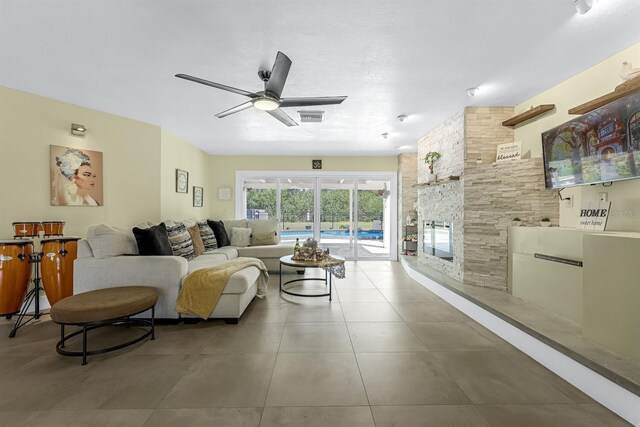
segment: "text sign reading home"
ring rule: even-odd
[[[578,229],[600,231],[604,231],[609,214],[611,202],[586,202],[588,203],[583,203],[580,211],[580,215],[578,223],[576,227]]]
[[[513,143],[501,144],[497,145],[497,151],[496,162],[508,162],[508,161],[521,159],[521,142],[515,142]]]

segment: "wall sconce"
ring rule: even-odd
[[[86,127],[85,126],[80,124],[72,123],[71,126],[71,134],[77,136],[84,136],[86,131]]]
[[[388,139],[389,135],[389,133],[385,132],[386,133],[382,133],[381,135],[384,139]]]
[[[468,96],[473,97],[478,93],[479,89],[479,87],[471,87],[466,90],[468,95]]]

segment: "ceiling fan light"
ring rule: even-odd
[[[265,97],[261,97],[263,98],[258,98],[252,101],[255,108],[265,111],[271,111],[277,109],[279,106],[279,102],[276,100],[271,98]]]

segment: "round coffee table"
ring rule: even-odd
[[[289,280],[283,283],[282,274],[282,267],[285,266],[293,267],[298,269],[309,268],[319,268],[320,261],[305,261],[292,259],[292,255],[288,255],[280,258],[279,277],[280,291],[289,295],[304,297],[323,297],[328,296],[330,301],[332,300],[332,274],[325,270],[325,278],[302,278]],[[328,293],[316,294],[308,294],[294,293],[282,287],[297,282],[303,282],[305,281],[323,281],[329,288]],[[346,258],[336,255],[331,255],[332,258],[344,261]]]

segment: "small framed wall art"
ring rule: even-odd
[[[193,206],[196,207],[203,207],[203,188],[201,187],[193,186]]]
[[[313,161],[312,159],[312,169],[316,170],[318,169],[322,169],[322,160],[318,159],[314,159]]]
[[[181,193],[188,193],[188,180],[189,174],[187,171],[179,170],[181,169],[176,169],[176,192]]]
[[[232,190],[231,188],[225,187],[220,187],[219,190],[218,195],[218,199],[221,200],[231,200]]]

